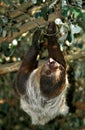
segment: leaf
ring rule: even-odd
[[[37,0],[37,5],[39,5],[44,1],[41,0]]]
[[[0,27],[0,33],[2,33],[3,29],[2,31],[2,27]]]
[[[37,0],[32,0],[32,3],[35,4],[37,3]]]
[[[0,59],[0,63],[3,63],[3,59],[1,57]]]
[[[10,54],[10,50],[8,48],[5,52],[4,50],[4,55],[8,57]]]
[[[4,3],[8,5],[11,3],[10,0],[3,0]]]
[[[37,12],[36,14],[35,12],[35,18],[40,18],[41,16],[41,12]]]
[[[9,18],[5,17],[2,19],[3,23],[3,24],[7,24],[8,23],[8,19]]]
[[[74,18],[76,18],[81,14],[81,10],[77,7],[72,6],[70,7],[66,6],[62,8],[62,14],[65,18],[66,17],[69,10],[71,13],[72,14],[74,14]]]
[[[43,19],[48,20],[48,10],[47,6],[43,7],[41,10],[41,15],[45,18]]]
[[[72,40],[71,33],[69,30],[67,38],[70,43]]]
[[[24,3],[24,0],[20,0],[20,4]]]
[[[65,18],[67,15],[67,13],[69,10],[68,6],[64,6],[62,9],[62,14]]]
[[[54,12],[54,8],[49,8],[48,11],[49,14],[53,12]]]
[[[0,25],[3,25],[3,22],[1,18],[0,21]]]
[[[78,46],[81,50],[83,48],[83,44],[82,43],[78,43]]]
[[[9,43],[3,42],[1,47],[2,49],[2,50],[6,51],[7,50],[9,45],[7,44]]]
[[[76,18],[81,14],[81,10],[77,7],[71,7],[70,10],[74,15],[74,18]]]
[[[85,12],[81,12],[81,14],[79,14],[78,18],[77,18],[79,26],[82,27],[82,30],[83,28],[85,32]]]
[[[77,34],[81,32],[83,30],[77,25],[71,24],[70,26],[72,34]]]
[[[5,30],[3,30],[2,35],[4,37],[6,37],[7,33],[7,31]]]
[[[17,32],[21,31],[17,28],[15,27],[10,30],[13,32]]]
[[[82,15],[82,18],[85,26],[85,12],[84,12],[80,15]]]

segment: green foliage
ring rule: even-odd
[[[81,16],[81,10],[77,7],[71,7],[70,10],[74,16],[74,18],[77,18],[80,14]]]
[[[82,102],[85,101],[85,60],[84,55],[82,58],[75,60],[68,61],[67,66],[68,64],[69,71],[68,69],[68,74],[70,85],[71,90],[69,90],[67,96],[68,94],[67,99],[70,105],[70,110],[69,114],[65,117],[58,117],[44,126],[35,126],[31,125],[31,120],[29,116],[20,109],[20,104],[18,100],[14,94],[13,85],[14,80],[16,76],[16,73],[9,73],[4,75],[0,75],[0,101],[4,100],[4,102],[0,104],[0,130],[75,130],[73,129],[78,130],[82,128],[84,128],[85,130],[85,111],[77,109],[76,109],[71,105],[78,101]],[[85,30],[85,11],[82,11],[82,9],[78,7],[69,5],[71,6],[66,5],[68,6],[63,6],[62,11],[63,18],[62,22],[63,23],[58,25],[59,30],[58,33],[61,39],[65,39],[61,40],[60,44],[66,54],[71,56],[76,52],[85,50],[85,34],[80,32],[79,33],[75,33],[72,36],[72,31],[75,32],[76,29],[78,32],[78,28],[75,26],[78,25],[83,29]],[[31,44],[31,37],[34,30],[32,30],[32,33],[28,33],[23,35],[18,38],[15,39],[9,43],[8,42],[4,42],[0,44],[0,64],[2,65],[6,63],[11,62],[20,61],[23,57],[25,53],[28,49]],[[2,6],[0,6],[0,37],[5,39],[5,38],[11,31],[10,36],[11,38],[14,31],[15,33],[20,31],[18,27],[23,25],[26,21],[27,20],[23,20],[18,23],[17,21],[16,23],[16,19],[11,19],[9,16],[10,12],[11,12],[16,8],[17,10],[17,5],[25,2],[28,0],[0,0],[1,3],[2,1]],[[43,0],[37,0],[37,3],[32,6],[32,8],[37,5],[41,7],[39,11],[35,11],[33,17],[39,18],[42,17],[46,20],[48,20],[48,17],[50,13],[54,12],[56,6],[50,9],[46,2],[46,6],[44,2],[44,6],[42,7]],[[23,13],[28,17],[29,16],[27,10]],[[71,29],[71,25],[74,25],[73,30]],[[45,57],[48,55],[44,54]],[[67,35],[63,34],[67,33]],[[61,34],[60,32],[61,29]],[[73,42],[72,40],[73,37]]]
[[[67,17],[67,14],[69,10],[69,7],[68,6],[64,6],[62,9],[62,15],[65,17]]]
[[[46,6],[42,8],[41,11],[41,16],[43,16],[45,20],[48,20],[48,13],[47,6]]]
[[[40,11],[40,12],[35,13],[35,17],[38,18],[42,17],[46,20],[48,20],[48,7],[47,6],[43,7]]]
[[[8,5],[12,3],[11,2],[10,0],[3,0],[4,3]]]
[[[54,13],[54,9],[52,8],[48,8],[48,6],[43,6],[45,7],[42,7],[40,11],[36,13],[35,12],[35,17],[38,18],[42,17],[46,20],[48,20],[48,15],[52,13],[53,11]]]
[[[24,0],[20,0],[20,4],[24,3]]]
[[[43,1],[44,0],[37,0],[37,5],[40,5]]]
[[[85,23],[84,25],[85,21],[85,12],[81,12],[78,17],[77,19],[78,23],[84,30],[85,32]]]
[[[74,17],[74,18],[78,18],[79,15],[81,15],[81,11],[78,7],[72,6],[68,7],[70,6],[66,6],[62,8],[62,15],[65,17],[67,17],[72,14]]]

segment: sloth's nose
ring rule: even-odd
[[[52,70],[59,68],[59,63],[53,59],[51,58],[49,58],[48,63],[49,68]]]

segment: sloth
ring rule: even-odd
[[[54,118],[59,115],[65,115],[67,114],[69,109],[66,103],[66,96],[68,85],[68,80],[66,70],[66,63],[62,52],[59,45],[56,34],[56,26],[54,22],[50,22],[48,25],[47,30],[47,34],[46,39],[47,37],[47,43],[48,57],[46,61],[42,64],[39,66],[38,65],[37,55],[38,56],[40,52],[39,36],[40,38],[41,31],[42,30],[38,29],[34,32],[32,40],[32,44],[30,48],[25,55],[22,62],[20,67],[17,73],[15,84],[14,89],[15,87],[15,92],[16,92],[20,99],[20,104],[22,109],[31,117],[32,123],[32,124],[39,125],[44,125]]]

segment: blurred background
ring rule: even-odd
[[[66,0],[30,0],[0,0],[0,130],[56,130],[85,130],[85,1],[83,0],[70,0],[72,1]],[[62,51],[63,51],[67,65],[67,70],[69,82],[69,86],[67,94],[67,103],[69,107],[69,113],[64,117],[61,116],[57,117],[44,126],[35,126],[31,124],[31,120],[29,116],[20,108],[20,102],[13,89],[14,79],[15,81],[17,71],[19,67],[25,53],[29,48],[31,44],[32,40],[32,37],[33,33],[37,27],[41,27],[42,31],[40,39],[43,43],[45,39],[44,40],[43,34],[46,33],[46,29],[47,27],[48,21],[55,21],[58,34],[58,40]],[[47,57],[47,52],[46,48],[42,48],[41,55],[39,61],[43,62]]]

